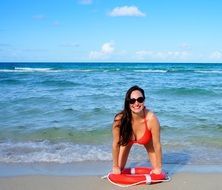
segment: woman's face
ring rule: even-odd
[[[135,113],[140,113],[144,108],[144,98],[142,94],[139,90],[136,90],[132,92],[130,96],[130,105],[129,103],[131,111]]]

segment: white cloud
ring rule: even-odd
[[[91,51],[89,55],[89,58],[92,59],[105,59],[109,58],[109,57],[114,51],[114,46],[112,42],[106,42],[108,43],[104,43],[102,46],[100,51]]]
[[[190,54],[188,51],[154,51],[146,50],[136,51],[136,58],[140,60],[183,60],[187,59]]]
[[[120,7],[117,7],[112,10],[109,14],[111,16],[115,16],[113,17],[118,16],[146,16],[145,13],[141,12],[136,6],[124,6]]]
[[[94,60],[99,59],[104,59],[104,55],[100,52],[96,51],[91,51],[89,55],[89,58]]]
[[[104,44],[103,43],[101,50],[101,52],[105,54],[109,54],[113,53],[114,49],[113,44],[109,42]]]
[[[216,60],[222,59],[222,51],[216,51],[210,54],[210,58]]]

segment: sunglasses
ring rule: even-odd
[[[140,103],[143,103],[145,99],[144,97],[140,97],[136,99],[134,98],[130,99],[129,102],[130,104],[134,104],[136,101]]]

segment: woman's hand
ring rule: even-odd
[[[153,169],[150,173],[150,174],[154,173],[152,174],[159,174],[163,171],[162,170],[161,168],[155,168],[157,169]]]
[[[121,171],[119,167],[117,166],[113,166],[112,171],[113,174],[121,174]]]

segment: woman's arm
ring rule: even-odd
[[[120,173],[119,163],[118,162],[120,146],[119,144],[120,136],[120,119],[116,120],[116,117],[113,123],[112,130],[113,138],[112,149],[113,165],[113,173],[117,174]]]
[[[153,146],[155,154],[155,163],[153,163],[154,168],[153,171],[155,173],[161,173],[162,169],[162,149],[160,139],[160,125],[158,120],[157,118],[153,113],[153,115],[150,120],[150,125],[152,136]]]

